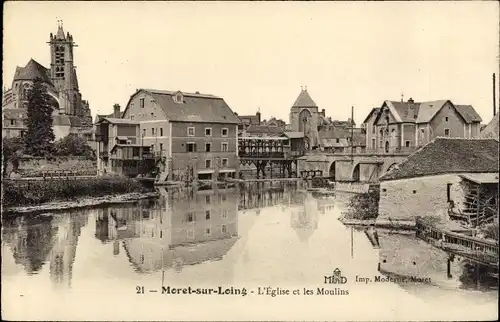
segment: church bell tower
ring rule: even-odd
[[[76,108],[79,95],[78,96],[79,91],[77,82],[73,57],[73,48],[78,46],[74,43],[72,35],[68,33],[65,36],[62,21],[58,21],[58,29],[56,35],[50,34],[50,39],[49,43],[51,52],[51,60],[50,77],[56,89],[59,93],[61,104],[60,108],[62,113],[72,115],[76,115]]]

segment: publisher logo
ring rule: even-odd
[[[339,268],[336,268],[331,275],[324,276],[324,284],[343,284],[347,283],[347,278],[344,276],[342,276],[342,273]]]

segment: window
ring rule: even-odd
[[[205,198],[205,200],[206,204],[210,204],[210,202],[211,200],[209,195],[208,194]]]
[[[144,108],[144,104],[145,100],[144,98],[140,98],[140,107],[143,108]]]
[[[227,196],[223,194],[222,196],[221,194],[221,201],[226,201],[227,197]]]
[[[450,134],[450,130],[448,129],[444,129],[444,134],[445,136],[449,136]]]
[[[227,142],[223,142],[221,145],[221,148],[222,152],[228,152],[228,144]]]
[[[228,159],[227,158],[223,158],[222,161],[222,167],[227,167],[228,165]]]
[[[210,220],[211,216],[210,218],[210,212],[208,209],[205,213],[206,217],[206,220]]]
[[[221,133],[222,137],[227,137],[228,135],[228,128],[222,128]]]
[[[187,130],[187,135],[190,136],[194,136],[195,134],[195,128],[193,127],[188,127]]]
[[[222,211],[222,216],[221,214],[222,219],[227,219],[228,215],[228,211],[229,210],[225,209],[223,210]]]
[[[211,136],[212,134],[212,129],[210,128],[205,128],[205,136]]]
[[[196,152],[196,144],[191,142],[190,142],[186,144],[186,152]]]
[[[211,168],[211,160],[205,160],[205,168]]]
[[[206,227],[205,230],[205,234],[206,236],[210,236],[211,235],[211,231],[210,227]]]
[[[187,237],[190,238],[194,238],[194,230],[195,229],[191,228],[187,230]]]
[[[13,119],[10,120],[11,125],[15,125],[15,120]]]
[[[221,228],[222,233],[226,233],[227,231],[227,226],[226,225],[222,225]]]
[[[194,222],[194,214],[190,212],[186,214],[186,222],[190,223],[193,222]]]
[[[372,138],[372,148],[375,149],[376,147],[376,139],[374,138]]]
[[[143,138],[146,134],[146,129],[143,129],[142,137],[143,135]]]
[[[375,134],[376,133],[376,129],[375,125],[372,125],[372,134]]]
[[[448,122],[448,117],[445,117],[445,121]]]
[[[130,116],[131,120],[134,120],[134,114],[131,114]]]
[[[163,128],[158,129],[160,130],[160,136],[163,136]]]
[[[175,96],[175,100],[177,103],[181,103],[183,102],[183,98],[182,94],[178,93],[180,94],[178,94]]]
[[[450,183],[448,183],[447,186],[447,201],[450,202],[451,200],[451,188],[452,184]]]
[[[210,152],[211,150],[211,143],[205,143],[205,150],[206,152]]]
[[[336,138],[336,143],[339,143],[339,138]]]
[[[163,143],[160,143],[159,146],[160,153],[161,152],[163,151]]]
[[[155,129],[153,128],[152,127],[151,132],[152,136],[156,135],[155,134]]]
[[[410,141],[405,141],[405,147],[410,147]]]
[[[139,155],[139,149],[138,147],[134,147],[133,150],[133,155],[134,157],[138,157]]]

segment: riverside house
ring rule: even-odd
[[[153,157],[150,153],[150,146],[144,146],[140,140],[140,132],[139,123],[128,119],[109,117],[101,117],[94,127],[96,143],[96,147],[98,174],[112,173],[125,175],[132,177],[149,172],[154,168],[155,162]],[[119,106],[115,106],[115,114],[119,112]]]
[[[159,180],[183,180],[187,178],[196,178],[200,180],[212,180],[235,176],[238,170],[237,137],[240,120],[223,99],[214,95],[150,89],[139,89],[131,96],[123,113],[123,118],[138,123],[140,127],[140,144],[151,146],[151,150],[160,161],[157,166],[160,172]]]
[[[380,189],[379,214],[377,220],[392,220],[413,221],[416,216],[423,216],[436,215],[444,219],[459,219],[469,224],[475,225],[478,216],[482,216],[487,208],[498,208],[498,178],[499,166],[498,139],[490,139],[443,138],[439,137],[426,145],[390,170],[380,178]],[[490,213],[488,218],[482,219],[491,219]]]
[[[403,151],[411,151],[428,143],[437,137],[454,137],[475,138],[479,137],[481,119],[473,107],[469,105],[455,105],[449,100],[444,100],[421,102],[416,102],[411,98],[407,101],[384,101],[381,107],[373,109],[363,122],[363,126],[366,130],[366,147],[377,152],[388,153]]]

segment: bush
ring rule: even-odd
[[[24,146],[22,138],[19,137],[9,138],[4,137],[2,140],[2,154],[3,156],[2,171],[4,178],[7,174],[7,168],[8,162],[11,162],[13,166],[13,170],[16,171],[18,167],[19,163],[19,158],[23,153]]]
[[[92,148],[88,145],[86,140],[82,137],[75,134],[70,134],[54,143],[54,154],[58,156],[80,156],[91,157],[93,153]]]
[[[484,235],[484,237],[489,239],[493,239],[497,241],[499,240],[499,224],[497,219],[494,223],[490,224],[484,226],[481,230]]]
[[[79,179],[39,180],[26,182],[20,181],[3,181],[3,206],[11,206],[34,205],[58,200],[63,201],[74,200],[83,197],[99,197],[111,194],[129,193],[136,192],[146,192],[146,188],[142,184],[135,180],[129,178],[117,176],[107,176],[85,179]]]
[[[349,201],[347,205],[347,210],[343,213],[346,219],[355,219],[362,220],[373,219],[377,218],[378,214],[378,208],[379,204],[380,194],[379,190],[371,190],[370,192],[359,194],[354,195]]]

